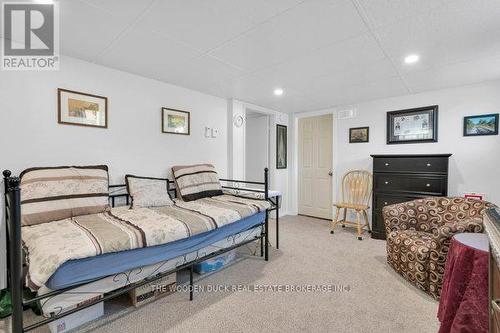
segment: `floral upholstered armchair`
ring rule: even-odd
[[[485,201],[455,197],[430,197],[384,207],[383,214],[385,224],[387,241],[387,259],[389,264],[406,279],[436,299],[439,299],[441,291],[446,259],[451,238],[455,233],[472,232],[479,233],[483,232],[483,214],[486,209],[495,206]]]

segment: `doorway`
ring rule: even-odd
[[[298,214],[327,219],[332,219],[332,172],[333,118],[332,114],[322,116],[302,118],[298,119]]]
[[[264,169],[269,167],[269,115],[253,111],[246,109],[245,136],[246,136],[245,145],[245,176],[246,180],[255,181],[263,181],[264,177]]]

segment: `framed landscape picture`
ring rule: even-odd
[[[74,91],[58,88],[58,123],[63,124],[107,128],[108,124],[107,117],[107,97],[100,96]]]
[[[494,135],[498,135],[498,128],[499,114],[489,114],[485,115],[481,115],[471,116],[464,117],[464,136],[477,136]]]
[[[190,135],[190,112],[173,109],[162,107],[162,132],[165,133],[186,135]]]
[[[364,143],[369,142],[369,127],[358,127],[356,128],[350,128],[349,131],[349,143]]]
[[[430,142],[438,142],[438,108],[437,104],[432,106],[409,109],[387,112],[387,144],[423,143]]]
[[[276,169],[287,169],[287,126],[281,125],[276,125]]]

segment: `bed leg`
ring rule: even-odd
[[[12,177],[7,179],[9,189],[7,195],[9,198],[9,213],[8,220],[10,232],[9,256],[10,270],[10,288],[12,300],[12,315],[11,319],[12,323],[12,333],[19,333],[23,332],[23,298],[22,263],[21,240],[21,226],[19,178]]]
[[[190,268],[190,279],[189,284],[190,288],[190,301],[192,301],[194,296],[193,294],[194,292],[193,273],[193,265],[191,265]]]
[[[269,225],[268,227],[269,221],[269,210],[266,209],[265,218],[265,233],[264,242],[265,256],[265,261],[268,261],[269,257]],[[266,201],[269,201],[269,169],[265,167],[264,172],[264,196]]]
[[[279,214],[278,199],[276,199],[277,203],[276,204],[276,249],[279,249]]]
[[[265,237],[264,241],[265,245],[264,247],[265,251],[265,261],[268,261],[269,259],[269,228],[268,223],[269,217],[269,213],[266,209],[265,231]]]
[[[263,257],[264,255],[264,238],[262,238],[264,237],[260,238],[260,256]]]

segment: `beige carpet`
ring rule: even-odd
[[[79,331],[86,332],[299,332],[412,332],[425,333],[438,331],[439,324],[436,318],[437,302],[407,283],[389,268],[385,261],[385,241],[379,241],[368,238],[359,242],[351,230],[339,228],[335,235],[330,235],[327,221],[303,217],[286,217],[281,220],[281,234],[280,250],[272,249],[270,262],[266,263],[259,257],[251,257],[239,261],[222,271],[199,280],[198,285],[331,285],[344,286],[349,290],[334,292],[225,292],[211,293],[207,292],[195,294],[195,301],[189,302],[187,293],[179,292],[138,309],[128,306],[128,298],[122,298],[106,305],[106,314],[104,318],[83,327]],[[47,328],[36,331],[48,332]],[[274,246],[274,237],[271,242]]]

